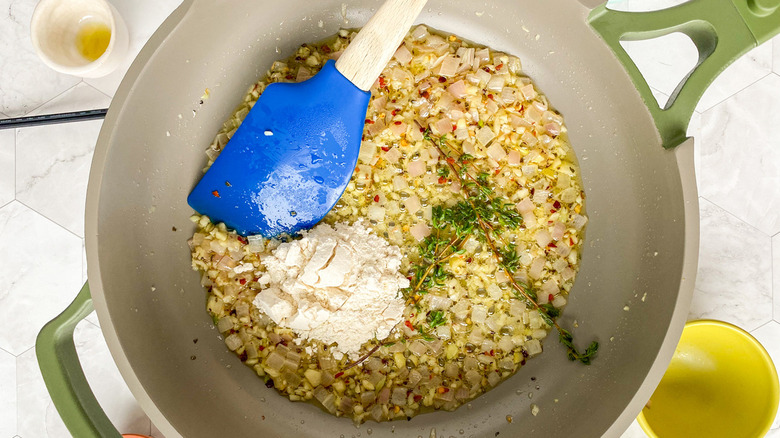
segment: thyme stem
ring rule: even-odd
[[[464,176],[470,179],[478,192],[486,196],[488,205],[504,205],[503,201],[491,196],[491,190],[483,185],[479,178],[474,177],[463,165],[456,167],[456,162],[461,162],[464,155],[459,155],[457,160],[444,152],[442,146],[446,145],[454,154],[458,154],[457,150],[445,142],[445,136],[440,137],[438,142],[432,140],[427,129],[423,138],[433,144],[445,161],[460,183],[461,191],[476,217],[476,221],[483,234],[485,240],[498,264],[507,271],[509,280],[515,292],[515,296],[522,299],[531,305],[542,317],[545,322],[557,330],[560,342],[567,347],[567,354],[570,360],[577,360],[587,365],[596,354],[599,342],[593,341],[584,352],[579,352],[573,344],[573,335],[567,330],[561,327],[555,319],[560,314],[559,310],[550,304],[540,305],[537,301],[536,295],[523,285],[518,284],[511,274],[515,271],[496,246],[494,238],[499,238],[507,249],[515,248],[506,242],[492,223],[483,216],[481,208],[476,207],[473,196],[464,180]],[[432,264],[427,271],[431,270]]]

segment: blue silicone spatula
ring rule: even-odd
[[[387,0],[360,31],[334,64],[331,59],[312,79],[296,84],[273,83],[266,88],[221,153],[187,198],[189,205],[200,213],[209,216],[214,223],[222,222],[242,235],[260,234],[266,237],[273,237],[283,233],[291,234],[313,227],[333,208],[346,187],[356,165],[370,93],[368,91],[399,46],[411,25],[427,0]]]

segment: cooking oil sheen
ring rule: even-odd
[[[83,23],[76,34],[76,47],[80,55],[89,61],[94,61],[100,57],[106,50],[111,38],[111,29],[106,24],[98,22],[91,21]]]

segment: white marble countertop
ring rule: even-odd
[[[696,169],[700,195],[701,237],[699,266],[690,319],[711,318],[731,322],[751,332],[768,349],[776,364],[780,365],[780,138],[774,129],[780,125],[780,38],[749,52],[728,69],[707,92],[696,110],[690,132],[696,139]],[[0,438],[69,437],[48,395],[35,360],[34,339],[40,328],[68,305],[86,279],[83,209],[90,163],[101,120],[78,123],[0,131],[0,342]],[[0,118],[107,107],[131,59],[116,72],[101,79],[83,79],[56,73],[42,64],[33,52],[29,37],[29,23],[35,1],[0,0],[0,109]],[[128,391],[109,353],[94,313],[77,327],[75,339],[86,374],[99,400],[120,432],[161,436]],[[659,98],[664,100],[693,64],[696,52],[689,40],[672,36],[653,42],[631,42],[627,47]],[[179,0],[111,0],[128,23],[133,57],[159,24],[179,4]],[[634,11],[656,9],[677,4],[683,0],[613,0],[614,8]],[[635,421],[623,437],[637,438],[645,436]],[[776,421],[768,436],[780,437],[780,424]]]

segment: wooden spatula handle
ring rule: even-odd
[[[336,68],[348,79],[360,89],[368,91],[397,49],[410,27],[428,0],[387,0],[368,21],[345,50],[336,62]]]

